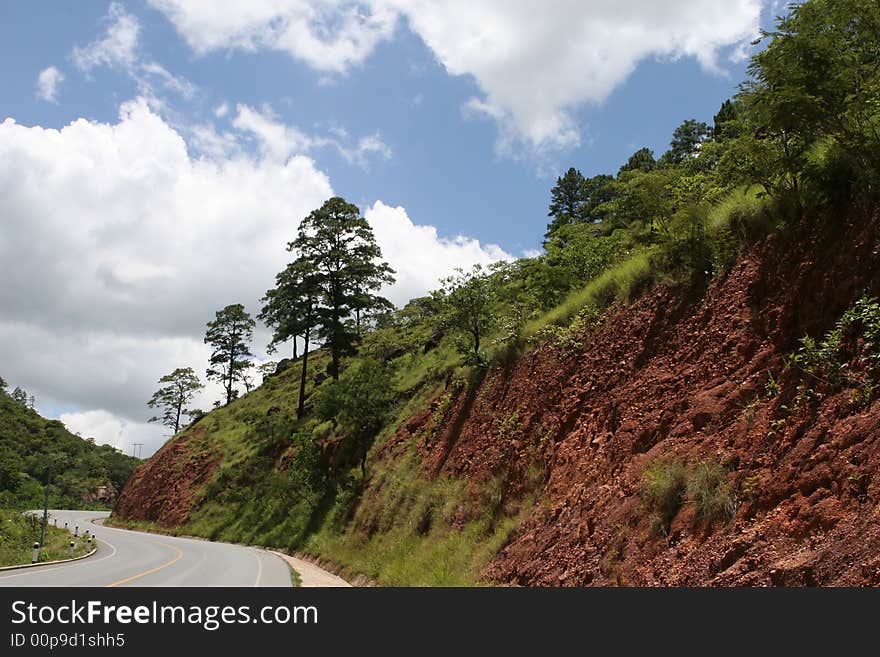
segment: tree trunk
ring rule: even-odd
[[[297,414],[298,419],[302,417],[304,412],[305,392],[307,374],[308,356],[310,329],[306,329],[304,333],[304,346],[302,364],[301,376]]]
[[[176,416],[174,428],[174,432],[175,436],[178,433],[179,429],[180,420],[182,407],[182,400],[178,402],[176,409]]]
[[[293,337],[292,358],[294,360],[298,359],[297,346],[297,337],[295,334]]]

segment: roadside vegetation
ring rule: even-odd
[[[33,551],[33,544],[40,540],[42,517],[27,516],[17,511],[0,510],[0,567],[32,563]],[[44,562],[70,558],[69,544],[72,539],[69,532],[61,528],[55,528],[50,517],[46,531],[45,544],[39,551],[39,562]],[[86,541],[81,538],[76,541],[74,556],[81,556],[87,553]]]

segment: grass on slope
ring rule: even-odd
[[[444,477],[429,480],[420,472],[417,451],[413,448],[397,461],[377,464],[370,484],[358,506],[349,526],[345,527],[344,517],[347,510],[345,503],[337,504],[316,532],[310,535],[301,549],[343,565],[347,575],[364,574],[384,586],[473,586],[479,584],[481,572],[504,545],[532,508],[535,498],[525,499],[511,509],[501,509],[500,479],[481,491],[470,490],[462,480]],[[463,523],[455,521],[466,517]]]

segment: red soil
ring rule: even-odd
[[[192,432],[165,445],[135,471],[123,488],[113,512],[115,517],[123,520],[146,521],[169,527],[186,523],[197,492],[210,481],[221,459],[193,446],[202,438],[206,430],[202,427],[196,427]]]
[[[492,370],[477,391],[459,391],[447,410],[418,418],[402,428],[397,440],[419,434],[427,471],[467,477],[476,488],[494,477],[504,477],[504,498],[515,501],[540,463],[546,476],[534,513],[484,573],[491,581],[529,585],[880,585],[880,400],[860,406],[852,402],[853,390],[826,395],[804,408],[789,412],[800,376],[784,368],[783,356],[792,352],[802,335],[822,335],[865,290],[880,291],[876,218],[854,217],[844,223],[804,226],[794,235],[775,235],[750,249],[726,276],[716,279],[702,296],[689,302],[666,288],[615,311],[573,354],[545,346],[528,353],[508,370]],[[737,489],[739,505],[733,521],[710,523],[697,517],[693,503],[685,503],[663,536],[638,495],[645,466],[659,458],[672,458],[690,464],[711,460],[726,466]],[[781,392],[773,399],[764,392],[771,371]]]

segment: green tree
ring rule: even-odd
[[[638,170],[647,172],[653,170],[657,164],[652,150],[646,147],[638,150],[630,156],[625,164],[620,167],[618,174],[628,171]]]
[[[779,19],[776,30],[762,34],[772,39],[766,49],[753,56],[749,69],[752,80],[743,86],[739,98],[745,106],[754,138],[763,141],[780,154],[775,157],[777,174],[771,182],[800,194],[805,175],[809,174],[817,156],[824,152],[825,159],[846,167],[842,180],[854,179],[866,191],[876,190],[880,168],[880,106],[880,7],[875,0],[811,0],[793,7],[787,16]]]
[[[444,325],[456,332],[463,339],[459,344],[459,348],[473,364],[480,364],[484,361],[480,351],[481,341],[493,324],[492,304],[496,295],[488,274],[480,264],[475,264],[469,272],[457,267],[455,275],[446,278],[442,281],[445,294]]]
[[[548,216],[553,218],[548,225],[547,234],[552,234],[558,227],[578,221],[582,215],[584,177],[578,169],[571,167],[565,174],[557,178],[556,184],[551,190],[551,199]]]
[[[208,378],[221,383],[226,391],[226,400],[227,404],[237,397],[236,382],[241,381],[244,373],[252,364],[250,359],[254,356],[249,349],[255,322],[240,304],[232,304],[215,313],[215,319],[207,323],[207,329],[204,341],[213,348],[207,373]]]
[[[724,101],[713,119],[712,138],[717,141],[736,135],[737,120],[741,113],[742,108],[740,102],[728,99]]]
[[[268,291],[262,300],[264,304],[258,318],[274,329],[272,341],[269,346],[270,351],[274,350],[274,346],[291,338],[302,337],[304,344],[302,360],[297,412],[298,418],[303,416],[305,404],[305,393],[311,336],[320,321],[318,310],[322,292],[319,273],[310,260],[300,257],[276,275],[276,287]]]
[[[339,197],[333,197],[301,221],[296,239],[288,245],[310,274],[314,274],[314,281],[320,290],[316,312],[318,319],[318,334],[325,340],[331,351],[330,375],[338,381],[341,357],[353,354],[360,335],[360,325],[365,314],[391,307],[389,300],[375,294],[381,286],[394,282],[393,271],[381,258],[381,252],[369,223],[360,214],[359,208]]]
[[[604,206],[614,198],[614,176],[603,174],[585,179],[577,169],[570,168],[564,176],[559,178],[551,191],[550,214],[554,218],[548,225],[544,240],[549,240],[565,226],[585,222],[599,222],[605,217]]]
[[[677,164],[683,162],[686,158],[694,156],[698,152],[701,145],[708,139],[710,132],[708,124],[692,119],[687,119],[675,129],[670,145],[670,150],[664,154],[663,159],[666,163]]]
[[[360,465],[361,473],[365,475],[365,466],[367,454],[373,441],[386,422],[394,396],[394,391],[391,371],[379,361],[369,358],[362,358],[346,374],[344,378],[325,389],[318,402],[316,410],[319,417],[326,420],[333,420],[346,431],[346,440],[351,447]]]
[[[28,399],[27,392],[23,389],[17,386],[14,389],[11,395],[12,399],[23,406],[27,406]]]
[[[639,170],[626,171],[620,175],[616,184],[617,190],[615,200],[607,206],[612,225],[619,227],[628,227],[638,223],[644,226],[653,234],[659,226],[661,232],[665,232],[674,211],[674,200],[672,194],[672,185],[680,174],[676,168],[664,167],[647,172]]]
[[[186,407],[193,399],[198,391],[204,387],[192,368],[177,368],[171,373],[159,379],[159,384],[166,384],[154,393],[147,405],[151,408],[158,408],[161,412],[161,416],[150,417],[149,422],[159,422],[173,430],[173,434],[177,434],[180,428],[182,416],[192,414]]]

